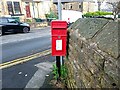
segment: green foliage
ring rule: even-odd
[[[118,18],[120,18],[120,15],[118,15]]]
[[[67,68],[65,66],[61,66],[61,77],[59,78],[65,79],[67,76]],[[54,74],[54,78],[57,79],[59,76],[58,72],[58,68],[57,68],[56,64],[53,65],[53,69],[52,73]]]
[[[86,17],[90,17],[99,16],[109,15],[113,15],[111,14],[113,13],[109,12],[98,11],[94,12],[89,12],[83,15]]]
[[[67,68],[65,66],[61,66],[61,78],[65,79],[67,76]]]
[[[26,22],[30,23],[31,21],[32,23],[32,19],[26,19]]]
[[[43,21],[39,18],[35,18],[33,19],[37,22],[41,22]]]
[[[57,68],[56,64],[53,65],[53,69],[52,73],[54,74],[54,78],[57,79],[59,76],[58,72],[58,68]]]
[[[51,14],[46,14],[46,18],[56,18],[57,20],[58,16],[56,15],[55,14],[52,10],[50,13]]]

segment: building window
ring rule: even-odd
[[[72,5],[71,3],[70,9],[72,9]]]
[[[13,2],[14,4],[14,8],[15,14],[21,14],[20,3],[18,2]]]
[[[25,2],[26,5],[29,5],[29,2]]]
[[[13,10],[13,6],[11,1],[7,1],[8,11],[9,15],[14,14]]]
[[[18,2],[7,1],[8,11],[9,15],[20,14],[21,14],[21,12],[20,3]]]
[[[79,5],[79,9],[83,8],[81,7],[83,6]]]

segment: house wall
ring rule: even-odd
[[[33,3],[32,3],[32,0],[2,0],[0,1],[0,16],[10,16],[8,11],[8,5],[7,5],[7,1],[11,1],[12,2],[12,6],[13,6],[13,11],[15,15],[18,14],[18,13],[15,13],[15,9],[14,9],[14,2],[19,2],[20,4],[21,13],[19,13],[19,14],[21,14],[21,15],[18,15],[14,17],[19,17],[21,21],[25,21],[25,19],[32,19],[32,18],[42,18],[43,19],[47,18],[45,17],[45,14],[46,14],[50,12],[50,9],[52,6],[51,5],[52,5],[52,3],[51,0],[48,0],[48,1],[36,1],[34,0],[34,10],[33,10]],[[29,14],[31,15],[28,17],[26,13],[28,13],[28,12],[26,12],[27,10],[31,12]],[[29,8],[30,10],[28,10],[28,6],[26,11],[26,5],[29,5]],[[35,15],[34,15],[35,12]]]
[[[0,6],[1,10],[0,16],[8,15],[8,10],[7,7],[8,9],[7,5],[6,0],[1,0]]]
[[[62,6],[63,4],[62,9],[69,10],[82,11],[81,7],[78,6],[81,6],[81,3],[77,2],[69,2],[71,3],[66,3],[62,4]]]
[[[98,8],[99,7],[95,4],[97,3],[91,2],[83,2],[83,6],[82,4],[83,8],[83,12],[82,10],[83,13],[92,12],[98,11],[97,7]]]
[[[10,1],[8,2],[12,2],[13,12],[15,16],[13,17],[19,17],[20,19],[24,18],[24,15],[21,14],[23,14],[22,11],[23,9],[21,0],[1,0],[1,4],[0,2],[1,6],[0,4],[1,9],[0,16],[4,16],[11,17],[11,15],[9,14],[7,2]],[[19,2],[20,7],[20,11],[22,12],[17,13],[16,11],[15,13],[14,2]],[[18,16],[18,14],[19,14],[19,15]]]
[[[45,19],[46,18],[45,15],[46,14],[50,12],[51,4],[52,6],[51,1],[41,1],[37,2],[39,1],[35,1],[33,2],[35,3],[29,2],[31,15],[31,18],[40,18]],[[23,1],[22,3],[24,8],[25,8],[25,5],[26,1]],[[25,13],[26,13],[26,10],[22,11]],[[34,7],[33,6],[34,3]],[[27,18],[27,17],[26,16],[26,18]]]
[[[98,8],[97,3],[93,2],[62,2],[62,9],[67,10],[73,10],[83,12],[83,13],[92,12],[98,11]],[[54,4],[54,5],[56,8],[57,11],[57,4]]]

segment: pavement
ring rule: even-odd
[[[48,89],[56,87],[50,82],[55,78],[52,77],[54,77],[52,73],[53,67],[53,65],[55,62],[50,63],[52,62],[41,62],[43,63],[39,63],[35,65],[38,69],[35,73],[33,77],[30,79],[25,88],[27,89],[28,88],[35,88],[35,90],[44,89]]]
[[[42,62],[44,63],[40,63],[35,66],[39,68],[38,69],[35,73],[33,77],[30,79],[25,88],[38,88],[43,86],[43,83],[45,85],[50,83],[45,82],[47,83],[44,83],[46,77],[49,77],[48,73],[49,74],[51,71],[52,73],[52,64],[49,62]],[[44,88],[48,88],[50,87],[46,87]],[[42,73],[42,74],[41,75],[41,73]]]
[[[44,89],[49,88],[47,89],[54,88],[55,88],[54,84],[50,82],[55,78],[52,77],[54,77],[51,71],[46,77],[44,82],[42,86],[41,85],[40,89]]]
[[[44,27],[30,27],[31,30],[41,30],[46,28],[50,28],[50,26],[46,26]]]

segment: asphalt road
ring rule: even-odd
[[[10,68],[3,69],[2,72],[2,88],[7,88],[11,90],[13,90],[10,88],[17,88],[17,90],[20,90],[24,88],[31,88],[35,88],[35,90],[41,88],[44,83],[45,79],[47,76],[52,70],[52,66],[55,60],[55,58],[50,55],[46,55],[48,56],[42,56],[44,57],[37,58],[31,61],[25,63],[10,67]],[[46,88],[48,88],[47,86]],[[30,89],[26,89],[28,90]]]
[[[2,70],[2,77],[1,79],[0,77],[0,82],[2,78],[2,89],[3,88],[38,88],[42,87],[43,84],[45,80],[46,75],[49,77],[47,74],[49,74],[52,70],[52,66],[55,60],[55,58],[50,55],[48,55],[46,56],[39,57],[30,61],[23,63],[10,67],[3,69]],[[51,45],[50,32],[50,27],[45,27],[47,28],[37,29],[39,28],[33,29],[32,29],[30,33],[25,34],[21,33],[17,34],[11,34],[5,35],[1,37],[0,38],[1,40],[2,38],[1,48],[2,46],[2,55],[0,56],[1,60],[1,64],[2,63],[14,60],[22,57],[27,56],[34,54],[38,52],[41,52],[45,50],[50,49]]]
[[[2,46],[2,62],[6,62],[11,60],[25,56],[29,56],[28,55],[43,51],[44,50],[49,49],[51,47],[50,42],[50,36],[43,36],[45,37],[38,38],[27,40],[22,41],[13,43],[9,43],[7,44]]]
[[[50,34],[50,28],[47,28],[43,29],[35,29],[37,30],[33,29],[30,33],[26,34],[19,34],[7,35],[3,37],[2,38],[2,56],[0,56],[2,62],[1,63],[16,59],[16,58],[20,58],[21,57],[26,56],[42,51],[50,48],[51,47]]]

